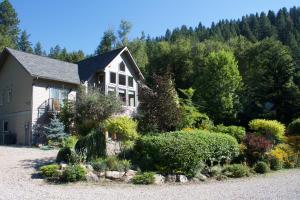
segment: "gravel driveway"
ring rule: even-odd
[[[277,199],[300,200],[300,169],[282,171],[269,174],[265,176],[260,176],[249,178],[223,181],[221,182],[213,181],[206,183],[178,185],[145,186],[123,185],[88,185],[84,183],[78,184],[56,185],[50,185],[46,183],[36,175],[36,169],[41,163],[46,163],[54,159],[57,151],[45,151],[33,148],[13,147],[8,147],[0,146],[0,200],[9,200],[13,199],[17,200],[48,199],[54,200],[55,199],[89,199],[132,200],[136,199],[149,200],[161,199],[166,200],[181,199],[179,200],[202,199],[270,199],[274,200]]]

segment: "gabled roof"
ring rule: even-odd
[[[122,47],[99,55],[88,58],[78,62],[77,64],[78,64],[80,80],[88,80],[96,71],[100,71],[105,69],[105,67],[109,65],[112,61],[125,47]]]
[[[135,72],[140,77],[138,78],[144,79],[144,78],[127,47],[123,47],[96,56],[88,58],[78,62],[77,64],[78,64],[80,80],[86,81],[87,80],[94,74],[99,71],[103,71],[116,57],[124,52],[128,55],[128,57],[133,64]]]
[[[40,56],[15,50],[9,48],[5,48],[1,55],[0,60],[0,68],[8,54],[12,55],[25,69],[31,76],[40,78],[44,79],[53,80],[69,83],[76,84],[80,84],[80,81],[78,72],[78,68],[77,64],[74,64],[54,59],[48,57]]]

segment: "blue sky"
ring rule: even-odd
[[[140,0],[113,0],[111,1],[95,0],[10,0],[16,10],[21,21],[20,27],[31,34],[30,40],[34,43],[38,41],[42,42],[43,47],[48,51],[50,47],[58,44],[70,50],[77,50],[81,49],[86,53],[93,53],[100,40],[104,31],[110,27],[117,30],[120,20],[124,19],[129,21],[133,24],[133,28],[129,38],[139,37],[142,31],[151,36],[159,36],[164,34],[167,28],[173,29],[184,24],[188,26],[196,27],[200,21],[207,27],[214,21],[222,19],[237,19],[244,15],[257,12],[272,10],[276,11],[282,7],[300,6],[300,0],[210,0],[206,1],[198,0],[150,0],[146,1]]]

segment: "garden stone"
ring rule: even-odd
[[[85,175],[87,181],[90,182],[98,182],[99,180],[98,176],[92,172],[91,171],[87,173],[86,176]]]
[[[129,170],[126,172],[126,176],[132,176],[136,175],[137,171],[133,170]]]
[[[166,177],[166,181],[169,182],[176,182],[176,175],[167,175]]]
[[[68,165],[67,164],[62,162],[61,164],[60,162],[60,169],[65,170],[66,169]]]
[[[128,170],[123,176],[123,180],[128,183],[129,182],[131,182],[132,178],[136,175],[137,171],[132,170]]]
[[[176,178],[176,182],[184,183],[188,182],[188,180],[186,176],[182,175],[177,175]]]
[[[93,167],[89,164],[88,164],[84,166],[86,167],[85,168],[89,171],[94,171]]]
[[[154,184],[163,184],[165,181],[165,177],[159,174],[156,174],[154,175],[155,179]]]
[[[124,176],[124,172],[114,171],[106,171],[105,176],[106,178],[111,179],[120,179]]]
[[[207,179],[208,178],[204,175],[200,173],[196,174],[195,178],[196,178],[201,181],[206,181]]]

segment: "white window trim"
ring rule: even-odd
[[[120,63],[118,67],[120,69],[118,71],[122,73],[125,73],[126,71],[126,67],[127,69],[125,62],[123,61],[121,62]],[[121,64],[124,64],[124,71],[121,70]]]
[[[116,85],[117,85],[117,79],[118,73],[111,71],[109,71],[109,84]],[[115,83],[112,83],[111,80],[111,74],[114,73],[115,75]]]

